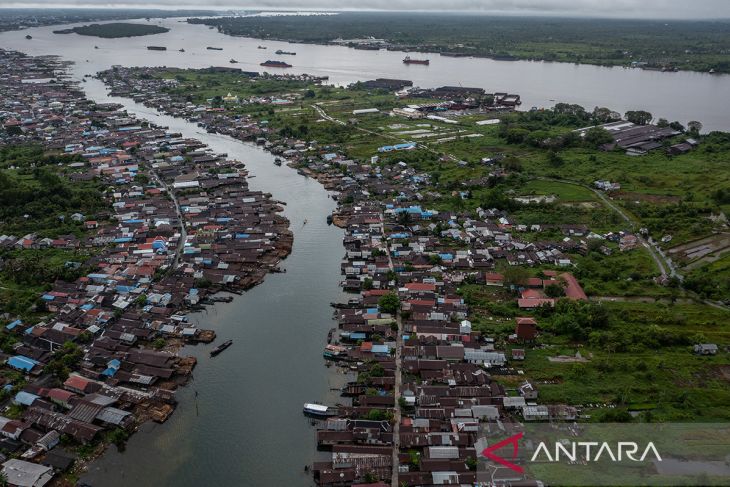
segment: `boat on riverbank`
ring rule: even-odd
[[[275,54],[280,55],[296,55],[296,52],[292,52],[280,50],[275,51]]]
[[[407,56],[403,59],[403,63],[408,65],[412,64],[425,65],[429,65],[431,60],[427,59],[416,59],[409,57],[411,56]]]
[[[337,413],[336,409],[331,407],[315,403],[305,403],[303,406],[303,412],[305,415],[317,417],[326,417],[335,416]]]
[[[219,354],[231,346],[233,342],[233,340],[228,340],[219,345],[214,349],[210,351],[210,356],[213,357],[217,356]]]

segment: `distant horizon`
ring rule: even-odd
[[[163,3],[143,4],[134,2],[112,5],[107,3],[98,5],[87,1],[83,3],[57,3],[53,0],[30,3],[5,2],[0,0],[0,10],[8,9],[23,10],[65,9],[74,10],[107,10],[130,11],[161,10],[171,12],[196,10],[235,14],[246,12],[254,12],[361,13],[387,13],[442,14],[464,14],[489,16],[580,19],[690,22],[699,21],[723,22],[730,21],[730,2],[722,7],[723,13],[715,12],[689,17],[678,11],[672,16],[671,10],[663,9],[664,16],[641,15],[637,13],[649,8],[643,7],[629,11],[619,8],[612,11],[604,9],[573,9],[567,10],[563,8],[541,9],[536,7],[537,0],[528,3],[528,7],[518,7],[517,4],[524,3],[517,0],[496,2],[503,4],[511,4],[512,8],[474,8],[475,1],[463,0],[459,3],[468,3],[472,8],[449,9],[433,8],[397,8],[404,3],[409,3],[410,0],[394,0],[395,8],[377,8],[373,7],[357,8],[346,7],[342,8],[318,6],[254,6],[226,4],[209,5],[187,4],[185,0],[176,1],[175,5]],[[321,5],[329,0],[315,0],[312,4]],[[622,4],[631,4],[633,0],[623,0]],[[708,0],[704,3],[714,3],[716,0]],[[663,0],[655,0],[647,3],[655,3]],[[382,0],[371,0],[378,4]],[[566,3],[557,0],[557,4]],[[360,3],[368,4],[367,0]]]

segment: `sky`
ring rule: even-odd
[[[0,6],[8,7],[71,6],[99,7],[190,8],[320,9],[337,10],[365,10],[476,11],[493,14],[577,16],[600,17],[691,19],[709,19],[730,18],[730,0],[254,0],[114,0],[0,0]]]

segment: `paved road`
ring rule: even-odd
[[[400,442],[400,436],[401,410],[399,401],[402,384],[402,350],[403,344],[402,337],[403,333],[402,319],[400,309],[396,312],[396,320],[398,329],[396,338],[395,361],[395,374],[394,397],[395,402],[394,415],[393,438],[392,463],[392,470],[391,487],[399,487],[398,478]],[[388,258],[390,271],[395,271],[389,246],[386,241],[386,250]],[[384,216],[381,212],[381,221],[385,222]]]
[[[172,200],[175,207],[176,213],[179,220],[180,232],[180,237],[173,262],[171,267],[171,271],[177,268],[180,259],[184,250],[187,235],[185,223],[178,200],[173,190],[158,176],[154,170],[150,169],[150,173],[155,181],[160,185],[166,189],[167,193]]]

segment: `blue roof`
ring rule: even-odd
[[[37,399],[39,399],[39,396],[23,391],[19,391],[14,398],[14,402],[25,406],[29,406]]]
[[[112,241],[115,243],[124,243],[131,242],[133,238],[129,237],[118,237],[120,238],[116,238]]]
[[[6,325],[6,329],[8,330],[12,330],[17,327],[17,326],[22,325],[22,320],[18,319]]]
[[[389,354],[390,350],[388,346],[386,345],[373,345],[371,349],[372,353],[383,354]]]
[[[235,237],[237,239],[245,239],[250,237],[250,234],[242,233],[237,233]]]
[[[440,256],[442,260],[453,260],[453,255],[449,253],[440,253],[439,256]]]
[[[40,364],[40,363],[34,360],[24,356],[14,356],[7,359],[7,364],[16,369],[23,370],[28,372],[32,370],[36,366]]]
[[[90,310],[94,308],[94,305],[90,304],[85,304],[80,307],[80,308],[85,311],[86,311]]]
[[[378,313],[378,308],[368,308],[367,311],[368,314],[373,314]]]
[[[48,301],[53,301],[55,298],[56,297],[48,294],[44,294],[42,297],[43,300]]]
[[[349,334],[350,339],[357,340],[364,339],[366,338],[366,334],[363,332],[353,332]]]

